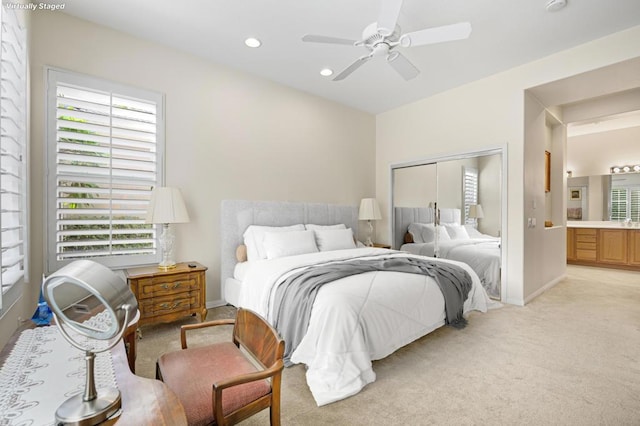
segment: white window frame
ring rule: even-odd
[[[57,121],[56,117],[57,101],[57,89],[58,83],[80,87],[111,94],[116,94],[121,97],[151,101],[156,103],[156,163],[157,167],[156,176],[156,186],[164,186],[165,117],[164,95],[159,93],[133,87],[90,76],[51,67],[45,67],[46,103],[46,115],[45,120],[47,132],[46,163],[46,170],[45,177],[46,181],[45,202],[47,214],[45,238],[46,250],[46,259],[45,272],[50,273],[71,262],[76,259],[59,260],[57,253],[57,163]],[[145,255],[134,254],[130,255],[87,257],[115,270],[133,266],[158,263],[161,255],[156,239],[154,243],[154,253]]]
[[[2,249],[2,275],[0,279],[0,315],[4,314],[3,305],[3,295],[7,296],[8,306],[19,298],[22,292],[21,285],[28,280],[29,263],[28,228],[29,223],[28,148],[28,61],[26,37],[26,31],[14,10],[2,7],[0,11],[2,27],[0,38],[3,46],[1,58],[2,66],[0,73],[3,88],[2,92],[0,126],[2,130],[2,140],[0,144],[2,148],[2,195],[4,202],[11,198],[11,206],[2,205],[2,215],[0,225],[4,231],[0,237]],[[8,182],[18,180],[17,186]],[[11,109],[18,111],[12,115]]]
[[[470,224],[475,226],[477,223],[477,218],[469,218],[469,210],[470,206],[474,204],[478,204],[479,172],[477,168],[463,166],[462,187],[462,198],[463,196],[462,202],[464,214],[464,220],[463,224]],[[467,185],[469,175],[475,175],[475,188],[472,195],[468,197]]]

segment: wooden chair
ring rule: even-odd
[[[239,307],[235,320],[221,320],[182,326],[181,331],[182,350],[164,354],[158,359],[156,367],[156,378],[165,382],[178,397],[184,407],[189,425],[231,425],[239,422],[270,406],[270,425],[280,425],[280,404],[281,376],[283,365],[284,342],[277,333],[264,319],[254,312]],[[216,343],[200,347],[187,348],[186,332],[190,330],[233,323],[233,342]],[[256,362],[252,363],[247,354]],[[263,366],[260,370],[257,365]]]

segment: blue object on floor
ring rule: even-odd
[[[51,310],[43,296],[42,290],[41,288],[39,299],[38,306],[31,319],[35,324],[40,326],[45,325],[50,325],[53,315]]]

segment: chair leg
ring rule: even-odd
[[[270,406],[270,422],[271,426],[280,426],[280,409],[279,405],[274,405],[272,400],[272,404]]]
[[[156,379],[162,381],[163,381],[162,375],[159,366],[159,365],[156,361]]]

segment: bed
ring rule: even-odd
[[[395,207],[394,212],[394,243],[401,251],[428,256],[436,256],[441,258],[455,260],[466,263],[477,273],[488,295],[494,299],[500,299],[501,291],[501,239],[481,233],[471,226],[461,224],[461,209],[445,208],[440,210],[440,225],[438,229],[437,248],[435,243],[434,208]]]
[[[260,202],[225,200],[222,204],[222,241],[221,268],[224,297],[228,303],[254,310],[276,327],[288,343],[292,340],[296,342],[286,357],[287,365],[305,363],[307,383],[318,406],[325,405],[353,395],[375,380],[372,361],[386,357],[399,348],[450,322],[450,304],[445,305],[446,292],[440,290],[440,285],[432,276],[389,269],[385,266],[371,271],[345,276],[325,284],[315,293],[307,319],[301,314],[302,332],[292,334],[288,328],[279,329],[283,309],[297,309],[299,303],[277,298],[281,289],[299,275],[354,262],[365,264],[385,262],[429,262],[427,257],[392,250],[358,246],[352,237],[357,234],[357,207],[322,204]],[[465,317],[472,310],[485,312],[492,304],[477,276],[467,264],[434,258],[438,268],[455,270],[468,276],[468,297],[461,303],[460,310]],[[290,254],[291,249],[303,247],[306,243],[292,242],[293,237],[306,240],[309,231],[313,234],[319,250]],[[263,233],[267,258],[260,257],[259,250],[250,249],[252,235],[256,229]],[[276,232],[265,227],[295,228]],[[247,261],[243,261],[245,240]],[[350,245],[345,235],[351,235]]]

